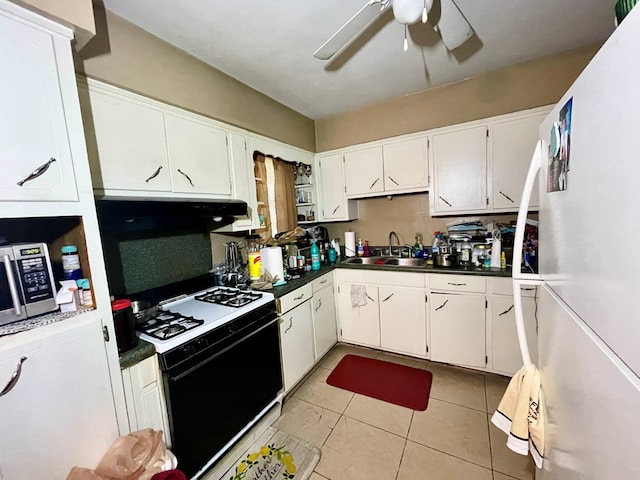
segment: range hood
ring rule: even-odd
[[[247,216],[247,203],[239,200],[177,200],[162,198],[148,198],[144,199],[125,197],[96,198],[96,205],[99,224],[103,233],[134,233],[161,234],[174,232],[199,231],[211,231],[233,222],[236,217]]]

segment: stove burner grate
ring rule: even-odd
[[[256,292],[225,288],[218,288],[195,296],[196,300],[239,308],[261,298],[262,294]]]
[[[204,320],[197,319],[169,311],[159,311],[148,319],[137,326],[138,329],[148,335],[161,340],[166,340],[198,326],[203,324]]]

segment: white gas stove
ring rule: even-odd
[[[178,347],[185,345],[204,334],[271,302],[274,302],[274,295],[270,293],[223,287],[214,287],[196,293],[163,303],[157,313],[137,326],[141,332],[140,338],[153,344],[157,352],[161,354]]]

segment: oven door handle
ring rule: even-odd
[[[240,338],[236,341],[224,348],[216,352],[202,361],[182,372],[175,374],[170,371],[165,372],[170,381],[177,381],[218,357],[247,339],[279,321],[279,317],[276,316],[265,324],[259,328]],[[254,324],[256,322],[253,322],[242,329],[238,329],[236,333],[247,328],[249,326]]]
[[[12,266],[12,259],[7,255],[3,255],[3,261],[7,278],[7,281],[13,305],[14,313],[16,315],[21,315],[21,308],[19,295]]]

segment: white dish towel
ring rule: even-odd
[[[533,364],[528,367],[524,366],[513,376],[497,409],[490,420],[507,435],[507,447],[513,451],[522,455],[531,454],[537,467],[541,469],[544,456],[544,420],[541,406],[542,396],[540,385],[540,377],[538,369]]]
[[[352,284],[350,293],[351,299],[351,304],[352,308],[355,308],[367,305],[367,297],[366,286],[362,285]]]

